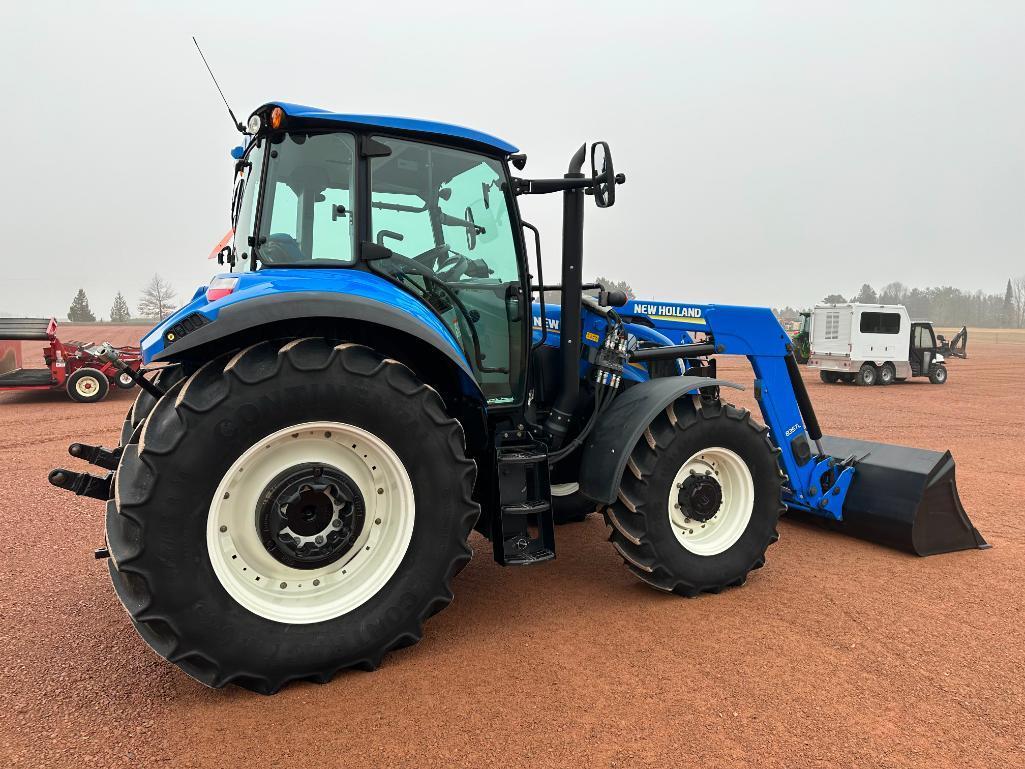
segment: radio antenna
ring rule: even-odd
[[[237,120],[223,92],[195,37],[191,36],[201,58],[209,73],[228,111],[235,128],[241,133],[246,133],[245,128],[242,123]]]

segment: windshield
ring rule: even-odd
[[[259,229],[259,241],[255,251],[260,267],[349,265],[354,262],[352,191],[354,183],[355,138],[345,133],[305,134],[280,134],[269,140],[263,139],[249,154],[248,161],[253,165],[246,169],[241,183],[246,184],[236,226],[235,249],[245,268],[253,269],[251,234],[256,225]],[[259,197],[258,183],[248,184],[246,178],[251,174],[259,174],[259,165],[268,150],[270,155],[262,182],[266,190],[258,210],[254,210],[254,203]]]

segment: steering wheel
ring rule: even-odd
[[[430,271],[430,275],[435,275],[442,280],[448,282],[455,282],[466,273],[470,266],[470,262],[468,258],[454,251],[445,243],[425,251],[411,259],[395,254],[399,259],[413,261],[420,267]],[[442,260],[446,260],[443,265]]]

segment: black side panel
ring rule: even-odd
[[[954,459],[949,453],[823,435],[823,447],[831,456],[844,457],[853,454],[864,458],[856,465],[854,479],[846,497],[843,511],[844,521],[828,524],[854,536],[921,555],[929,555],[967,549],[986,548],[987,543],[969,519],[961,503],[956,486]]]
[[[47,318],[0,318],[0,340],[33,340],[37,341],[48,340],[47,330],[51,320]]]
[[[584,444],[579,481],[581,494],[601,504],[611,504],[616,498],[621,479],[631,452],[652,420],[671,403],[686,394],[705,387],[721,386],[744,389],[739,385],[725,380],[690,376],[680,376],[654,379],[634,385],[618,396],[603,416]]]
[[[323,317],[356,320],[396,329],[426,342],[459,367],[469,381],[478,387],[473,372],[464,358],[453,350],[447,340],[431,328],[420,323],[406,313],[387,304],[357,296],[312,292],[289,292],[235,303],[222,309],[216,320],[195,330],[166,347],[153,359],[159,361],[175,359],[188,351],[257,326],[298,319]]]

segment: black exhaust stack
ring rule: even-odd
[[[562,388],[544,427],[553,437],[553,448],[559,448],[569,428],[571,416],[576,406],[579,394],[579,376],[581,313],[584,206],[584,186],[563,190],[562,289],[560,355],[562,372]],[[582,172],[587,145],[583,144],[571,159],[565,179],[586,179]]]

